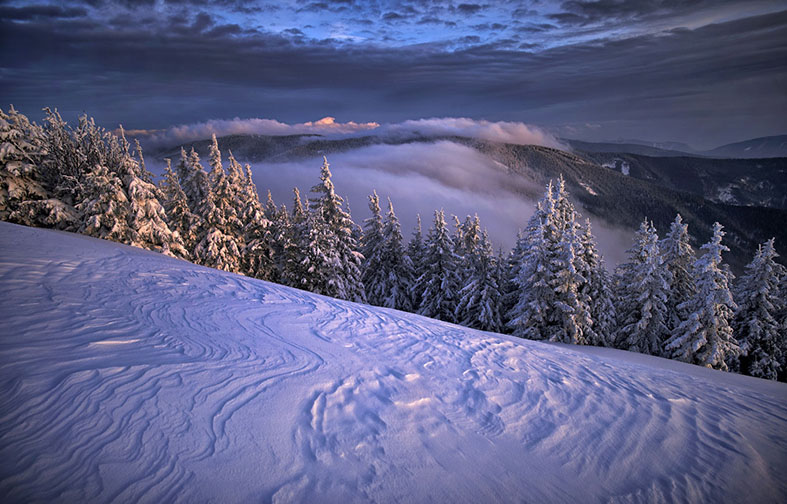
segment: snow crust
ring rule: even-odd
[[[4,502],[370,502],[787,502],[787,486],[782,471],[787,455],[787,385],[616,350],[542,343],[477,331],[405,313],[346,302],[195,265],[155,253],[83,236],[0,223],[0,279],[3,289],[0,311],[0,500]]]

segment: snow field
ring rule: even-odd
[[[787,488],[781,470],[787,457],[787,386],[617,350],[540,343],[477,331],[405,313],[341,301],[195,265],[139,249],[77,235],[0,223],[0,316],[5,322],[0,343],[0,498],[5,502],[253,502],[599,502],[778,502],[787,500]]]

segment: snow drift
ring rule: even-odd
[[[382,502],[603,501],[758,502],[787,500],[787,486],[782,473],[787,454],[787,386],[616,350],[544,344],[480,332],[400,312],[348,303],[195,265],[142,250],[82,236],[0,223],[0,276],[4,290],[0,313],[4,323],[0,348],[0,500],[62,502],[250,502]]]

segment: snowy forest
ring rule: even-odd
[[[24,225],[60,229],[153,250],[203,265],[342,299],[411,312],[486,331],[501,332],[528,339],[629,350],[773,380],[787,381],[787,271],[777,260],[773,238],[759,246],[741,278],[735,279],[722,257],[725,251],[723,226],[716,222],[711,239],[696,252],[679,214],[661,239],[650,220],[642,221],[626,261],[609,274],[598,251],[589,220],[583,221],[569,198],[562,178],[550,183],[511,251],[495,250],[477,216],[462,220],[435,210],[429,231],[423,232],[420,222],[406,241],[390,199],[382,203],[376,192],[369,196],[370,217],[359,227],[333,186],[328,160],[324,159],[318,181],[305,200],[295,187],[291,208],[274,203],[269,191],[264,204],[259,198],[249,165],[242,166],[229,151],[225,162],[214,135],[206,169],[196,152],[182,150],[173,168],[170,159],[160,182],[147,170],[140,144],[103,129],[85,115],[72,127],[57,112],[47,109],[45,123],[41,127],[13,108],[0,112],[0,219]]]

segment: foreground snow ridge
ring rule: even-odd
[[[785,385],[616,350],[547,344],[480,332],[405,313],[340,301],[192,264],[134,248],[82,236],[0,223],[0,275],[3,287],[0,346],[0,501],[91,502],[595,502],[602,501],[787,502],[787,488],[782,471],[787,455],[787,389]]]

